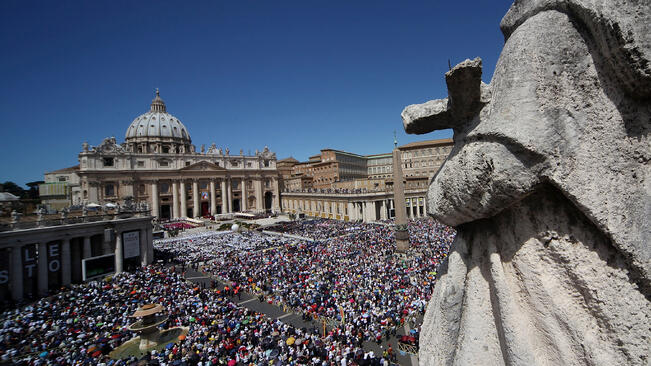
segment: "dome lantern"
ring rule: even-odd
[[[159,90],[160,89],[156,88],[156,95],[151,104],[150,109],[151,112],[161,112],[166,113],[166,108],[165,103],[160,97]]]
[[[191,142],[191,138],[187,129],[180,120],[166,111],[166,105],[160,96],[159,90],[156,88],[156,94],[150,105],[150,110],[134,119],[128,128],[125,134],[125,141],[128,143],[134,142],[153,143],[159,142],[170,143],[176,144],[174,146],[180,145],[184,147],[184,151],[189,151]]]

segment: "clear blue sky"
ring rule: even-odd
[[[512,0],[482,1],[246,1],[156,2],[138,1],[47,1],[5,0],[0,3],[0,119],[2,130],[0,181],[11,180],[19,184],[43,179],[43,172],[75,165],[83,141],[97,146],[104,137],[115,136],[121,143],[131,120],[148,110],[155,88],[159,88],[169,110],[187,126],[196,147],[213,142],[232,151],[261,149],[266,145],[281,158],[292,156],[302,161],[326,147],[366,154],[390,152],[395,129],[400,143],[452,136],[449,131],[417,136],[404,134],[400,114],[404,106],[447,96],[444,79],[449,64],[480,56],[484,61],[484,82],[489,82],[504,41],[498,25]]]

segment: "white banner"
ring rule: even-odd
[[[134,257],[138,257],[140,254],[140,238],[139,231],[132,231],[123,233],[123,251],[125,259]]]

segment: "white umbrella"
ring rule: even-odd
[[[118,206],[114,203],[108,202],[110,203],[106,203],[105,206],[105,207],[110,208],[115,208]]]
[[[101,205],[94,203],[90,203],[85,206],[88,208],[96,208],[101,207]]]

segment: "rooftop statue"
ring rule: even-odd
[[[651,118],[651,2],[629,0],[516,0],[500,24],[506,41],[489,86],[481,82],[481,59],[466,60],[445,74],[449,98],[406,107],[402,114],[406,132],[419,134],[446,128],[454,129],[454,149],[429,186],[427,213],[459,231],[427,309],[420,339],[420,364],[425,365],[648,365],[650,361],[651,287],[651,203],[649,130]]]

